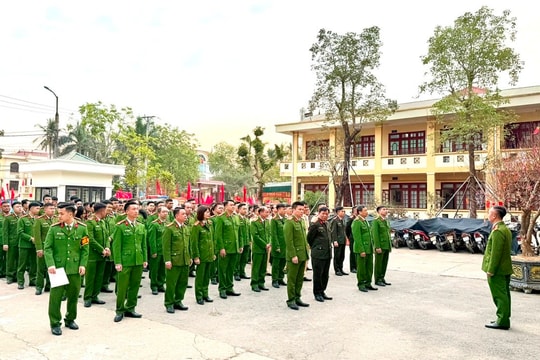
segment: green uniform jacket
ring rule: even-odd
[[[13,213],[5,217],[3,227],[3,245],[18,246],[18,240],[17,225],[19,218]]]
[[[378,248],[391,251],[390,228],[389,221],[379,216],[374,220],[372,221],[371,225],[374,247],[376,249]]]
[[[48,218],[44,215],[37,218],[34,223],[33,232],[34,240],[36,251],[44,249],[44,243],[50,227],[53,223],[55,217]]]
[[[238,230],[239,222],[236,215],[229,216],[225,213],[221,215],[214,218],[214,224],[215,228],[214,235],[217,245],[217,250],[225,249],[226,252],[231,254],[239,252],[238,234]]]
[[[483,271],[495,275],[511,275],[513,272],[511,258],[511,252],[512,236],[510,231],[503,222],[499,222],[494,226],[492,231],[489,236],[483,259],[482,268]]]
[[[341,245],[342,245],[346,244],[345,219],[341,219],[337,216],[336,215],[329,223],[330,229],[332,236],[332,242],[336,242]]]
[[[288,219],[286,220],[283,228],[286,245],[286,258],[288,261],[297,256],[299,261],[305,261],[309,259],[308,250],[308,246],[306,238],[307,234],[303,224],[303,219],[297,219],[293,217],[292,219]]]
[[[280,258],[285,258],[286,252],[286,244],[284,234],[284,228],[285,218],[280,218],[277,216],[271,220],[271,243],[272,247],[271,252],[273,257]]]
[[[112,254],[115,265],[130,266],[143,265],[147,260],[146,230],[144,224],[138,222],[133,228],[127,219],[116,223],[112,244],[113,249]]]
[[[3,238],[4,236],[3,231],[3,227],[6,216],[3,212],[0,211],[0,245],[3,245]]]
[[[192,226],[190,236],[191,254],[192,258],[199,258],[201,263],[213,262],[216,250],[215,249],[215,243],[213,237],[213,227],[211,223],[201,224],[203,223],[197,223]]]
[[[271,243],[271,238],[270,223],[260,218],[255,219],[257,220],[252,221],[250,227],[253,244],[252,247],[252,253],[257,254],[262,254],[266,253],[266,246]]]
[[[361,253],[372,254],[373,252],[372,236],[368,222],[360,217],[357,217],[353,222],[351,226],[354,240],[353,252],[361,254]]]
[[[147,229],[147,231],[149,230],[152,223],[159,217],[157,213],[157,212],[153,214],[149,214],[147,217],[145,225]]]
[[[68,230],[64,223],[56,223],[51,226],[47,234],[44,246],[44,256],[47,267],[55,266],[57,268],[64,268],[67,275],[79,274],[79,266],[86,266],[89,254],[89,240],[86,225],[74,221],[72,230]]]
[[[150,253],[152,254],[163,255],[163,250],[162,237],[166,227],[166,222],[159,219],[155,219],[149,226],[148,231],[148,241],[150,249]]]
[[[29,249],[34,247],[34,243],[32,242],[33,234],[33,228],[35,219],[27,215],[20,218],[17,223],[17,230],[19,243],[18,244],[19,248],[25,248]]]
[[[173,266],[189,266],[191,262],[190,249],[190,231],[187,225],[179,226],[176,221],[166,226],[162,236],[163,248],[163,256],[164,262],[171,262]]]
[[[87,221],[87,229],[90,240],[90,249],[89,260],[103,260],[104,258],[102,253],[105,248],[110,248],[111,246],[109,233],[106,219],[99,219],[95,218]]]
[[[239,224],[239,233],[238,237],[239,247],[242,248],[245,246],[249,245],[252,239],[251,238],[250,222],[249,218],[240,216],[238,216]]]

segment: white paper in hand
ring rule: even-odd
[[[52,288],[60,286],[67,285],[69,282],[64,268],[56,268],[56,273],[54,274],[48,273],[49,276],[51,287]]]

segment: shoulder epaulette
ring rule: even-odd
[[[62,223],[61,222],[57,222],[53,224],[51,224],[51,228],[53,226],[61,226]]]
[[[126,222],[126,220],[122,220],[118,222],[117,221],[116,225],[120,225],[125,222]]]
[[[154,220],[150,223],[156,223],[160,221],[160,219],[158,218]]]
[[[169,227],[176,225],[175,224],[175,222],[171,222],[171,223],[165,226]]]
[[[78,224],[86,227],[87,225],[83,222],[79,220],[77,220],[77,222]]]

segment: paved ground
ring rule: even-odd
[[[303,300],[311,304],[310,308],[293,311],[286,307],[286,288],[274,289],[261,293],[252,292],[246,279],[236,284],[236,290],[243,293],[239,298],[219,299],[216,286],[211,286],[211,295],[215,300],[214,304],[197,305],[191,288],[184,302],[189,311],[167,314],[163,306],[163,294],[151,295],[147,279],[143,280],[142,297],[136,310],[144,315],[142,319],[127,319],[114,324],[114,296],[108,293],[101,296],[108,304],[86,308],[80,304],[77,322],[82,329],[75,331],[63,328],[64,335],[57,337],[51,335],[48,325],[47,308],[48,295],[34,296],[34,288],[17,289],[15,284],[9,285],[0,280],[0,359],[230,359],[434,359],[537,359],[540,318],[538,294],[512,293],[513,310],[512,329],[507,331],[485,329],[484,324],[495,318],[495,308],[491,300],[484,274],[480,271],[481,255],[404,249],[392,251],[387,279],[392,285],[375,292],[363,293],[356,290],[354,276],[336,277],[332,272],[327,293],[335,299],[320,304],[313,299],[311,283],[305,283]]]

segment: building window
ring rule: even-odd
[[[532,147],[532,138],[534,134],[536,128],[540,126],[540,121],[536,121],[532,122],[528,122],[509,124],[505,126],[505,149],[512,149],[527,148]]]
[[[71,196],[76,196],[84,202],[99,202],[106,199],[105,196],[105,187],[98,187],[70,186],[66,186],[65,198],[67,202]]]
[[[453,139],[451,140],[449,139],[441,143],[440,148],[440,152],[464,152],[468,151],[468,144],[465,140],[459,139]],[[483,141],[483,137],[481,133],[473,135],[474,149],[477,150],[484,150],[487,145]],[[441,133],[442,134],[445,130],[442,130]]]
[[[19,163],[15,162],[11,162],[13,163],[10,163],[10,173],[19,173]]]
[[[420,208],[425,209],[427,206],[427,185],[424,183],[401,183],[397,184],[389,184],[389,189],[390,203],[394,206],[400,206],[406,208]]]
[[[419,131],[417,132],[395,133],[389,134],[389,154],[392,155],[425,154],[425,131]]]
[[[361,136],[360,140],[352,144],[352,153],[353,157],[371,157],[375,156],[375,138],[374,134],[369,136]]]
[[[326,184],[305,184],[304,187],[304,191],[316,192],[319,191],[324,193],[327,194],[328,190],[328,185]]]
[[[354,205],[357,206],[362,204],[363,205],[370,207],[374,204],[374,184],[353,184],[352,187]]]
[[[313,141],[306,141],[306,160],[323,160],[328,159],[329,151],[329,140],[317,140]]]
[[[47,187],[49,188],[43,187],[39,187],[35,188],[35,199],[39,201],[41,201],[42,200],[44,195],[57,196],[58,196],[57,191],[57,187]]]
[[[456,183],[441,183],[441,188],[440,192],[442,205],[446,209],[466,210],[470,208],[469,203],[468,191],[468,187],[466,183],[462,182],[458,182]],[[482,191],[478,191],[476,196],[477,208],[481,210],[485,209],[485,196]]]

